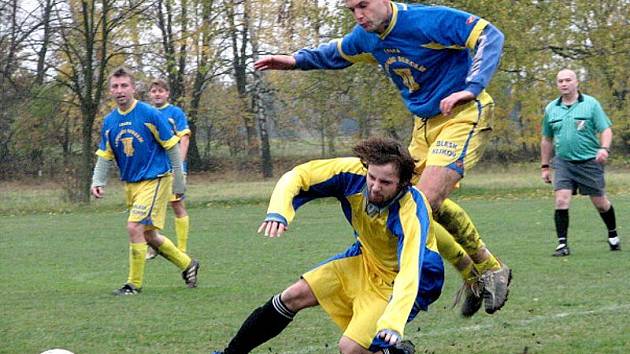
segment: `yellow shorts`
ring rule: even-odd
[[[172,194],[172,185],[173,179],[172,175],[168,175],[159,178],[132,183],[125,184],[126,199],[129,212],[128,222],[132,222],[144,224],[147,230],[163,229],[165,222],[166,211],[169,199]]]
[[[415,169],[419,176],[426,166],[439,166],[449,168],[464,176],[466,170],[472,168],[480,159],[485,148],[485,144],[492,129],[490,125],[494,112],[494,103],[490,95],[483,91],[475,100],[454,108],[453,113],[449,116],[438,115],[427,119],[415,117],[414,128],[409,150],[413,158],[417,161]]]
[[[365,348],[369,348],[376,333],[376,324],[386,307],[393,288],[384,282],[369,276],[365,271],[362,254],[351,257],[336,259],[322,265],[304,274],[303,277],[310,287],[322,308],[343,331],[343,335],[351,339]]]

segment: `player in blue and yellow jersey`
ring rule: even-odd
[[[185,190],[185,178],[183,174],[177,137],[159,111],[149,105],[134,98],[135,84],[131,72],[124,68],[117,68],[109,78],[110,93],[117,103],[117,108],[105,117],[101,131],[101,140],[96,153],[98,157],[94,170],[91,192],[96,198],[103,198],[109,169],[115,160],[120,172],[120,179],[125,182],[126,199],[129,210],[127,229],[130,241],[129,254],[129,273],[127,281],[121,288],[114,291],[114,295],[135,295],[141,291],[144,277],[145,258],[149,244],[167,259],[182,270],[182,277],[189,288],[196,287],[199,263],[177,248],[169,239],[158,234],[157,230],[163,229],[168,199],[173,192],[182,197]]]
[[[169,103],[170,91],[168,84],[164,80],[158,79],[151,82],[149,89],[149,95],[151,99],[151,103],[161,112],[172,128],[175,135],[180,138],[179,143],[181,158],[183,162],[184,174],[187,174],[187,161],[186,159],[189,145],[190,131],[186,115],[180,107],[173,105]],[[175,215],[174,223],[177,242],[177,247],[183,252],[187,252],[187,245],[190,226],[189,217],[182,198],[174,193],[169,201]],[[155,258],[158,254],[153,248],[149,248],[147,255],[147,259]]]
[[[283,70],[342,69],[360,62],[378,64],[398,88],[407,107],[415,116],[413,133],[409,149],[416,162],[416,171],[420,176],[417,185],[425,194],[431,205],[435,218],[443,227],[436,226],[437,245],[444,257],[458,269],[465,280],[463,289],[465,296],[462,314],[469,317],[480,308],[483,296],[487,313],[493,313],[503,306],[507,298],[511,270],[492,255],[481,240],[477,230],[465,211],[448,197],[468,169],[472,168],[481,157],[491,127],[489,121],[493,114],[494,102],[484,90],[498,66],[503,48],[503,34],[489,22],[469,13],[446,7],[402,4],[385,0],[345,0],[345,6],[353,15],[357,24],[351,32],[342,38],[313,49],[301,49],[293,55],[274,55],[265,57],[254,63],[257,70]]]
[[[406,323],[414,319],[420,310],[424,310],[440,296],[443,280],[443,262],[437,251],[435,236],[431,230],[431,213],[427,200],[421,192],[411,185],[414,169],[414,161],[406,148],[392,139],[372,138],[358,144],[353,150],[358,157],[315,160],[298,166],[282,176],[273,192],[266,217],[257,231],[271,237],[278,237],[286,230],[299,207],[316,198],[331,197],[338,199],[345,217],[354,230],[354,243],[346,250],[330,258],[301,276],[299,280],[256,310],[249,316],[223,353],[246,353],[277,335],[290,323],[297,312],[306,308],[320,305],[344,332],[338,344],[341,353],[412,353],[412,343],[402,340]]]

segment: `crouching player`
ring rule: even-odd
[[[435,237],[431,229],[431,212],[424,194],[411,186],[415,165],[407,149],[392,139],[371,138],[355,146],[354,151],[357,157],[315,160],[296,167],[281,178],[273,191],[267,215],[258,230],[271,238],[281,236],[295,215],[295,210],[310,200],[325,197],[333,197],[339,200],[345,217],[354,229],[355,242],[349,248],[302,275],[298,281],[252,312],[225,349],[220,354],[246,353],[279,334],[300,310],[320,305],[344,332],[338,344],[341,353],[414,353],[413,343],[403,340],[405,325],[440,296],[443,283],[443,262],[437,251]]]

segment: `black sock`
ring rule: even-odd
[[[616,219],[614,209],[612,205],[613,204],[611,204],[609,209],[605,212],[599,214],[606,225],[606,226],[608,230],[608,238],[612,238],[617,236],[616,225]]]
[[[568,209],[556,209],[554,217],[556,230],[559,244],[567,244],[567,235],[569,223],[569,213]]]
[[[280,294],[277,294],[262,306],[254,310],[244,322],[239,330],[224,351],[225,354],[244,354],[249,352],[261,344],[276,336],[284,330],[292,320],[295,315],[295,313],[286,308],[280,298]]]

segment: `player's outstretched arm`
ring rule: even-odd
[[[264,235],[272,238],[279,237],[289,228],[282,223],[277,221],[266,220],[262,222],[257,231],[258,234],[264,231]]]
[[[269,56],[265,56],[254,63],[254,68],[261,71],[268,70],[291,70],[295,68],[296,62],[295,58],[291,55],[273,55]]]

